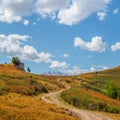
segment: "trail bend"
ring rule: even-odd
[[[62,92],[67,90],[71,88],[69,85],[67,85],[60,80],[60,78],[57,79],[57,80],[59,83],[64,85],[65,87],[66,88],[55,92],[53,92],[49,93],[41,97],[42,100],[50,104],[52,104],[56,105],[60,107],[66,108],[68,110],[67,113],[68,114],[72,115],[73,116],[77,117],[78,120],[113,120],[113,119],[106,116],[104,116],[101,114],[96,113],[91,111],[83,110],[81,110],[72,106],[65,104],[66,103],[59,98],[61,97],[59,97]]]

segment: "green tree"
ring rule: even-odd
[[[18,58],[19,57],[13,57],[12,59],[12,63],[15,65],[19,65],[20,61]]]
[[[29,66],[27,69],[27,73],[28,71],[30,74],[31,70]]]
[[[118,96],[117,89],[113,81],[111,81],[107,83],[106,86],[106,95],[112,98],[117,98]]]

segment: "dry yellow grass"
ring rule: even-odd
[[[47,76],[32,74],[28,73],[24,71],[18,70],[13,64],[9,64],[1,65],[0,63],[0,87],[5,90],[1,93],[0,91],[0,95],[1,94],[4,92],[9,91],[15,92],[15,91],[19,93],[23,93],[28,94],[28,92],[31,92],[27,90],[29,89],[32,90],[31,82],[34,81],[36,82],[37,80],[37,85],[39,84],[40,86],[40,84],[44,86],[48,91],[51,91],[58,90],[64,86],[61,85],[56,81],[57,77],[51,76]]]
[[[1,96],[0,97],[0,120],[74,120],[76,119],[65,114],[65,109],[63,108],[59,108],[53,105],[48,104],[44,102],[40,99],[36,97],[24,96],[18,95],[20,94],[13,93],[9,93],[9,94]]]
[[[88,96],[88,99],[86,98],[83,102],[83,103],[86,102],[84,101],[89,99],[93,100],[93,104],[96,103],[106,105],[108,106],[106,110],[108,112],[112,112],[117,113],[116,111],[120,109],[120,100],[118,99],[113,99],[105,95],[105,91],[106,83],[112,80],[113,81],[115,82],[116,86],[118,86],[119,88],[120,82],[120,66],[113,69],[102,71],[90,73],[82,74],[77,76],[71,77],[63,77],[63,79],[61,79],[67,83],[67,84],[72,85],[72,89],[71,89],[67,91],[62,94],[64,100],[71,104],[72,103],[73,105],[73,102],[71,101],[77,100],[74,103],[76,107],[81,103],[80,100],[82,101],[82,100],[84,97],[84,95]],[[103,112],[101,114],[108,116],[114,119],[115,120],[120,120],[120,114],[116,114]],[[81,104],[80,107],[82,106]],[[100,111],[102,111],[101,109]],[[79,102],[76,102],[77,101]]]
[[[76,119],[72,117],[65,114],[66,109],[57,107],[55,105],[51,105],[46,103],[41,100],[39,96],[29,96],[21,95],[16,93],[12,93],[11,91],[0,96],[0,120],[74,120]],[[45,86],[49,91],[49,92],[58,90],[64,87],[58,82],[55,80],[59,77],[47,76],[43,76],[32,74],[27,73],[23,71],[17,69],[11,64],[7,64],[3,65],[0,65],[0,87],[3,88],[9,87],[10,86],[3,81],[6,80],[11,81],[8,83],[12,84],[14,82],[13,79],[16,81],[21,81],[21,80],[25,81],[30,79],[37,80],[37,82]],[[81,84],[81,83],[85,81],[87,83],[92,83],[92,79],[96,78],[96,73],[87,73],[89,74],[84,74],[79,76],[69,77],[61,77],[61,79],[64,83],[65,82],[71,86],[77,85],[77,86]],[[93,98],[107,102],[112,104],[116,106],[118,106],[120,105],[120,101],[109,98],[104,95],[94,91],[87,89],[81,88],[81,91],[79,92],[83,91],[83,94],[87,94],[91,96]],[[106,76],[119,78],[119,72],[120,68],[117,68],[113,70],[100,72],[98,76],[98,73],[97,76],[98,78]],[[111,117],[115,120],[119,120],[120,119],[120,115],[118,114],[116,114],[102,113],[103,115],[106,114],[106,115]],[[22,84],[24,85],[24,81],[23,83],[21,83],[17,82],[21,85]],[[115,72],[115,74],[111,74],[111,72]],[[26,88],[30,86],[25,86]],[[21,90],[21,88],[18,89]]]
[[[3,65],[0,65],[0,90],[5,91],[4,93],[0,95],[0,120],[75,120],[75,118],[65,114],[66,110],[64,108],[60,108],[54,105],[51,105],[44,102],[40,99],[40,95],[38,96],[27,96],[20,94],[17,93],[17,90],[21,90],[18,92],[22,91],[23,88],[27,89],[30,88],[30,84],[29,83],[28,85],[29,81],[26,85],[25,81],[27,81],[31,79],[34,80],[43,85],[50,91],[54,91],[59,89],[63,87],[62,85],[58,84],[56,80],[57,78],[58,77],[47,76],[43,76],[32,74],[27,73],[24,71],[19,70],[16,68],[11,64],[7,64]],[[10,88],[10,91],[7,91],[6,88]],[[14,93],[12,93],[12,90],[13,88]],[[16,84],[15,88],[14,85],[14,84]],[[16,92],[15,90],[16,88]],[[22,81],[24,82],[21,82]]]

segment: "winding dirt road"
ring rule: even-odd
[[[59,83],[64,85],[65,87],[66,88],[55,92],[53,92],[49,93],[41,97],[42,100],[50,104],[52,104],[56,105],[60,107],[66,108],[69,112],[66,114],[71,114],[71,115],[76,117],[80,120],[114,120],[106,116],[104,116],[101,114],[96,113],[91,111],[83,110],[81,110],[77,108],[71,107],[73,106],[68,105],[61,100],[59,96],[60,96],[61,92],[66,91],[64,90],[70,89],[70,86],[67,85],[60,81],[59,77],[57,80]]]

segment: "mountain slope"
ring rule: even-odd
[[[119,87],[120,85],[120,66],[117,67],[112,69],[101,71],[90,73],[83,74],[79,76],[78,77],[78,78],[82,78],[84,79],[82,84],[84,85],[88,85],[87,86],[97,90],[100,92],[104,92],[106,85],[105,87],[106,83],[107,83],[111,81],[113,81],[116,85],[117,86]]]
[[[77,76],[69,77],[64,77],[63,80],[64,81],[68,84],[72,85],[71,89],[68,90],[63,92],[61,95],[61,96],[64,100],[66,102],[81,109],[87,109],[97,111],[101,111],[113,113],[120,113],[120,101],[119,99],[115,99],[111,98],[106,95],[106,86],[109,82],[114,83],[116,88],[115,89],[119,90],[120,88],[120,67],[118,67],[111,69],[107,70],[90,73],[82,74]],[[118,92],[120,95],[119,91]],[[120,119],[120,114],[119,117]]]
[[[40,96],[42,96],[44,92],[45,93],[58,90],[64,87],[61,85],[56,81],[57,77],[43,76],[32,74],[27,73],[16,68],[15,67],[14,65],[10,64],[6,64],[4,65],[0,65],[0,120],[26,120],[57,120],[74,120],[76,119],[72,117],[65,114],[65,113],[67,110],[63,108],[57,107],[58,106],[48,104],[40,99]]]
[[[64,90],[66,87],[70,86],[71,88],[61,93],[61,96],[63,100],[76,107],[84,109],[95,110],[106,111],[106,107],[108,107],[110,111],[107,112],[113,112],[117,113],[119,112],[118,108],[120,107],[120,102],[119,100],[110,98],[103,94],[104,90],[104,87],[105,83],[114,78],[114,81],[118,82],[118,86],[120,80],[119,67],[105,71],[103,71],[92,73],[83,74],[78,76],[58,76],[52,76],[38,75],[27,73],[16,68],[12,65],[11,64],[8,64],[4,65],[0,65],[0,120],[14,119],[18,120],[22,119],[26,119],[33,120],[33,119],[38,120],[74,120],[77,118],[69,116],[72,115],[69,110],[68,112],[69,105],[67,109],[62,107],[58,107],[54,105],[51,105],[41,100],[41,97],[51,92]],[[119,113],[118,115],[114,114],[109,114],[111,118],[117,118],[114,120],[119,120],[120,118]],[[87,119],[90,119],[89,114]],[[67,113],[71,115],[67,115],[64,113]],[[56,97],[60,97],[60,96],[56,96]],[[61,98],[59,99],[62,100]]]

